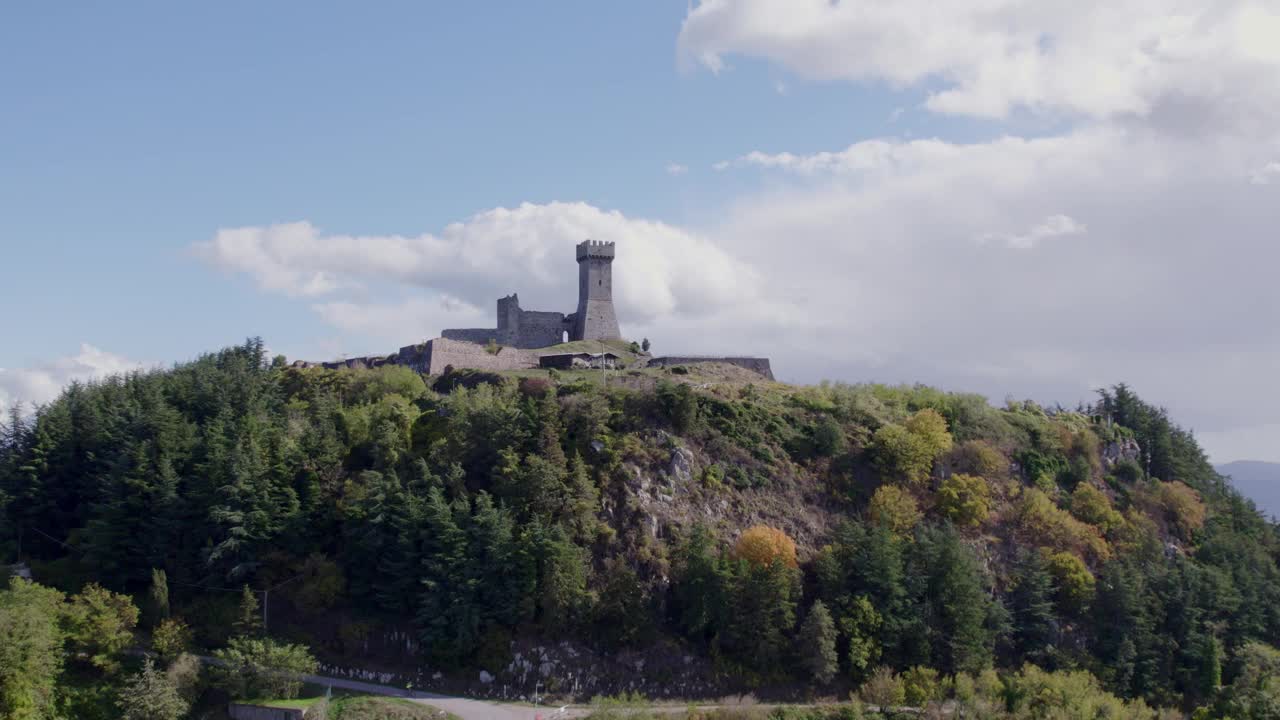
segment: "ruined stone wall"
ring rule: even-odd
[[[717,362],[744,368],[760,374],[770,380],[774,379],[769,359],[756,357],[725,357],[703,356],[665,356],[650,359],[646,366],[651,367],[667,367],[677,365]]]
[[[510,347],[501,347],[496,354],[488,352],[484,346],[445,338],[437,338],[426,342],[425,358],[418,358],[419,366],[426,366],[418,371],[430,374],[440,374],[444,372],[445,367],[451,365],[456,369],[466,368],[495,371],[523,369],[538,367],[538,355]]]
[[[520,348],[541,348],[559,344],[564,341],[564,334],[567,329],[564,313],[543,311],[521,311],[519,317],[519,327],[514,345]]]
[[[405,366],[419,373],[428,373],[430,364],[430,341],[423,343],[402,347],[396,357],[396,364]]]
[[[446,329],[442,331],[442,337],[452,340],[474,343],[484,345],[491,341],[498,342],[498,330],[494,328],[492,329]]]

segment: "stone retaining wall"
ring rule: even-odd
[[[307,717],[305,711],[301,709],[271,707],[236,703],[232,703],[228,709],[228,715],[234,720],[302,720]]]

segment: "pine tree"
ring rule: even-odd
[[[146,617],[150,626],[154,627],[170,617],[169,591],[166,572],[162,569],[153,569],[151,575],[152,579],[147,598],[146,609]]]
[[[731,617],[725,632],[726,645],[737,652],[753,666],[759,668],[771,667],[783,661],[795,623],[795,608],[799,590],[799,572],[776,558],[770,565],[756,565],[740,559],[733,563]]]
[[[1059,625],[1055,612],[1053,579],[1042,554],[1034,550],[1026,553],[1016,568],[1014,585],[1009,595],[1010,609],[1013,616],[1013,643],[1018,662],[1030,662],[1047,669],[1053,669],[1056,665]]]
[[[421,552],[421,588],[416,619],[420,638],[427,652],[435,659],[456,662],[469,656],[479,642],[481,618],[472,605],[471,586],[466,577],[466,561],[467,541],[464,530],[459,526],[456,510],[445,499],[441,489],[433,488],[429,493],[424,507]]]
[[[190,705],[181,695],[174,682],[164,673],[157,670],[152,659],[146,658],[140,672],[127,680],[118,700],[122,720],[178,720],[186,715]]]
[[[918,539],[917,546],[929,554],[927,562],[930,569],[928,598],[921,601],[930,605],[936,614],[929,622],[930,631],[937,634],[940,643],[934,643],[935,666],[946,672],[978,672],[990,665],[992,639],[986,627],[990,601],[983,584],[983,578],[975,557],[952,528],[948,526],[935,534],[930,540]]]
[[[588,606],[588,582],[589,568],[584,550],[570,542],[562,528],[556,526],[549,531],[541,549],[541,571],[539,581],[539,618],[542,625],[554,633],[568,631],[580,623]]]
[[[527,598],[534,592],[535,587],[527,570],[515,568],[521,559],[516,547],[514,521],[509,511],[495,505],[491,497],[485,492],[476,497],[474,510],[467,529],[468,547],[467,579],[470,585],[475,588],[474,601],[481,610],[486,622],[514,626],[529,617]]]
[[[836,649],[836,628],[831,616],[825,605],[819,599],[813,605],[800,630],[797,649],[801,664],[818,684],[825,685],[833,678],[838,669],[838,659]]]
[[[673,588],[678,625],[688,637],[708,640],[725,628],[724,621],[728,614],[728,579],[725,567],[714,552],[712,535],[708,528],[700,524],[694,526],[690,535],[677,552],[676,578]]]
[[[254,637],[262,635],[263,625],[258,598],[248,585],[244,585],[242,590],[241,597],[236,619],[233,624],[233,635]]]
[[[572,530],[574,538],[580,542],[587,543],[593,539],[596,523],[596,512],[599,506],[599,494],[595,485],[591,480],[581,455],[575,452],[569,463],[567,478],[567,492],[569,500],[564,510],[566,522]]]

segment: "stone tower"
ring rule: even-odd
[[[611,267],[615,254],[615,246],[613,242],[586,240],[576,246],[576,254],[579,267],[579,299],[571,334],[571,340],[617,339],[621,337],[612,300],[612,280]]]

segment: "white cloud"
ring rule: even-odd
[[[1041,241],[1051,238],[1082,234],[1087,231],[1087,227],[1069,216],[1061,214],[1056,214],[1048,217],[1024,233],[1018,234],[1011,234],[989,233],[979,236],[978,240],[980,244],[997,243],[1016,249],[1030,249],[1039,245]]]
[[[777,336],[777,364],[784,376],[920,381],[1003,396],[1007,393],[1073,404],[1104,383],[1128,381],[1151,400],[1169,405],[1175,418],[1200,430],[1277,421],[1280,392],[1268,369],[1280,363],[1280,299],[1270,273],[1280,261],[1280,249],[1272,241],[1280,209],[1261,194],[1240,192],[1257,155],[1254,142],[1228,138],[1194,139],[1128,125],[1090,125],[1064,134],[1034,139],[1006,137],[984,142],[871,140],[841,151],[806,155],[750,153],[733,163],[771,169],[770,190],[741,198],[712,237],[733,238],[737,252],[755,267],[768,268],[769,287],[789,297],[803,297],[814,327]],[[1037,252],[1002,252],[1004,247],[1033,247]]]
[[[690,7],[678,40],[681,57],[718,73],[725,69],[724,57],[735,54],[766,58],[810,79],[888,83],[891,87],[941,87],[930,94],[926,107],[941,112],[1004,118],[1018,108],[1096,117],[1149,116],[1193,106],[1209,116],[1224,108],[1236,118],[1262,128],[1280,94],[1275,78],[1280,71],[1280,6],[1265,0],[1051,0],[1033,3],[1010,0],[963,2],[852,0],[703,0]]]
[[[222,230],[196,252],[213,265],[249,275],[265,290],[312,298],[314,311],[343,332],[365,333],[394,344],[416,341],[447,326],[491,325],[493,299],[517,290],[525,308],[570,311],[575,299],[570,247],[585,237],[618,241],[615,292],[624,333],[650,337],[662,352],[736,352],[770,354],[782,379],[914,382],[1075,404],[1100,385],[1124,380],[1204,436],[1279,423],[1280,386],[1271,378],[1280,361],[1280,300],[1272,275],[1280,256],[1273,239],[1280,211],[1265,193],[1241,191],[1280,172],[1257,164],[1280,148],[1279,42],[1271,43],[1280,27],[1273,5],[1228,0],[1126,0],[1078,3],[983,0],[978,4],[807,0],[706,0],[690,10],[679,40],[683,54],[720,73],[730,53],[765,57],[809,78],[866,81],[936,89],[924,107],[935,112],[1002,116],[1021,109],[1060,114],[1075,123],[1059,133],[1032,138],[1009,135],[981,142],[876,138],[817,154],[755,151],[711,165],[717,172],[746,166],[770,173],[765,188],[736,197],[712,227],[684,228],[571,202],[488,210],[442,230],[412,237],[328,235],[307,223]]]
[[[35,405],[47,403],[55,399],[66,385],[74,381],[88,381],[143,368],[142,364],[102,350],[88,344],[81,344],[78,354],[53,359],[28,368],[12,369],[0,369],[0,413],[6,413],[14,406],[20,404],[29,412]]]
[[[1251,175],[1250,180],[1253,184],[1260,185],[1269,185],[1273,180],[1280,179],[1280,162],[1270,162],[1257,170]]]
[[[665,170],[668,175],[677,176],[686,174],[688,171],[688,167],[682,164],[674,162],[670,162],[665,166]]]
[[[195,245],[196,255],[215,266],[248,274],[265,290],[296,296],[327,295],[329,301],[312,303],[313,309],[335,327],[390,341],[410,342],[435,335],[445,327],[492,327],[495,299],[517,291],[523,308],[572,312],[577,305],[574,245],[587,238],[618,242],[618,260],[614,266],[615,300],[620,315],[633,326],[658,325],[678,316],[713,325],[732,322],[730,316],[748,309],[761,318],[784,318],[788,312],[786,298],[768,298],[759,271],[704,235],[659,222],[633,218],[582,203],[524,204],[512,209],[496,208],[432,233],[412,237],[328,235],[306,222],[220,230],[212,240]],[[409,300],[388,301],[375,291],[388,286],[420,293]],[[311,281],[318,276],[328,279],[323,288]]]
[[[332,326],[347,333],[356,333],[387,342],[386,353],[403,346],[437,336],[441,328],[493,327],[495,320],[492,302],[481,307],[447,296],[411,297],[392,302],[357,300],[345,300],[313,304],[312,309]]]
[[[722,170],[732,167],[752,167],[784,171],[800,175],[863,174],[879,171],[895,171],[907,168],[926,166],[946,156],[964,152],[964,148],[938,139],[904,142],[892,139],[874,139],[856,143],[841,151],[828,151],[799,155],[788,152],[770,153],[754,151],[734,159],[717,163],[715,169]],[[1022,138],[1005,138],[1001,142],[1012,144],[1026,144]]]

